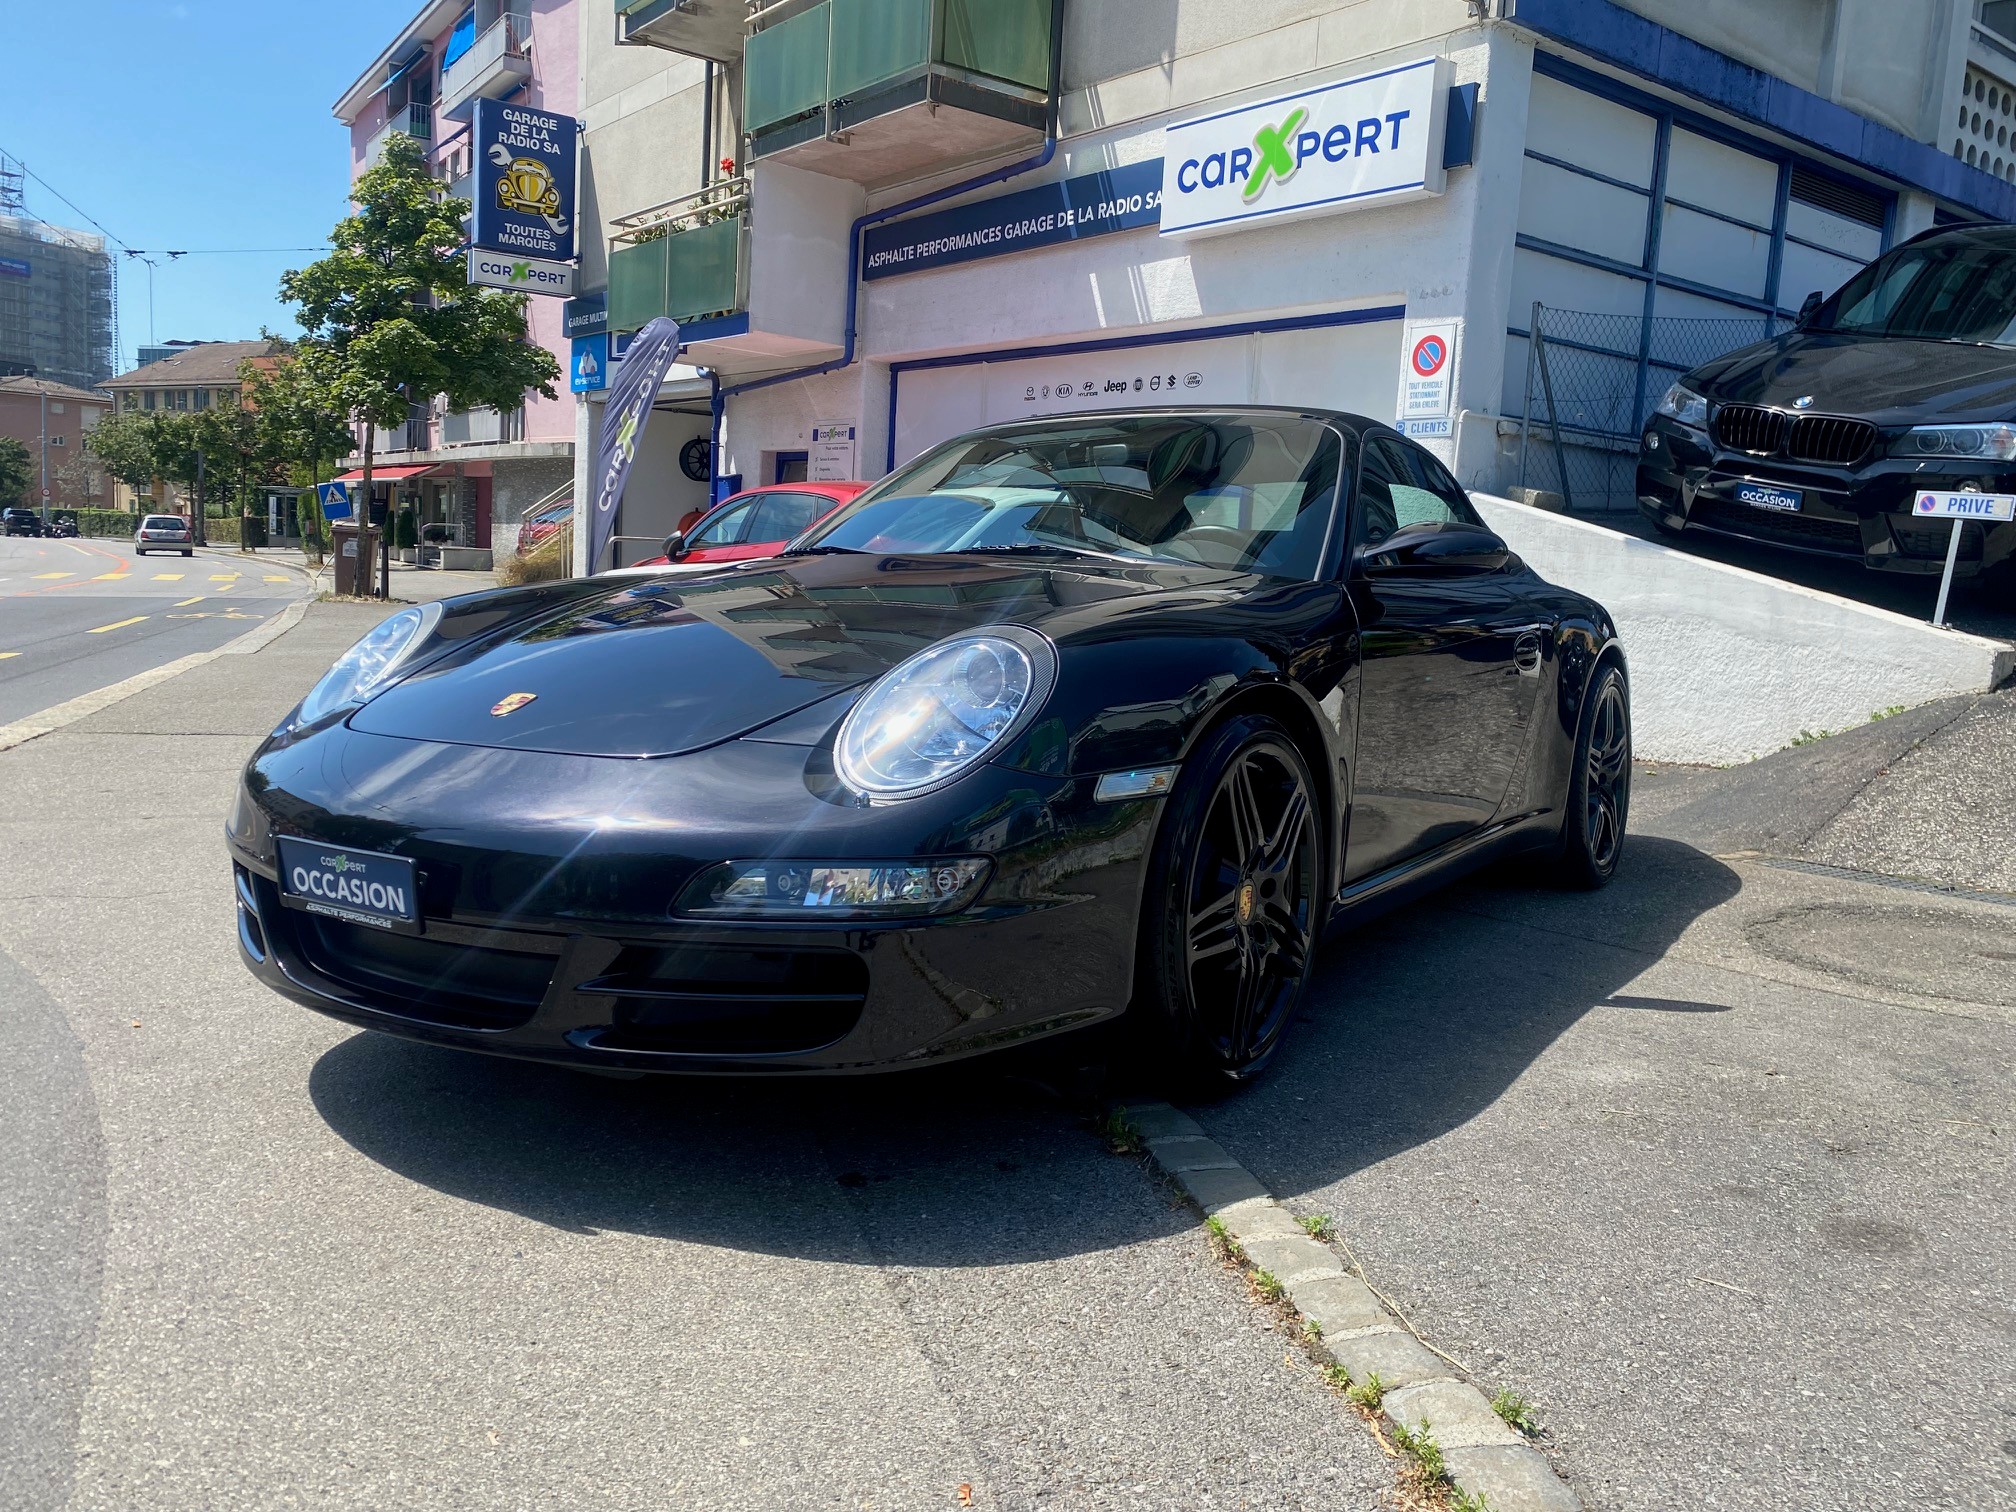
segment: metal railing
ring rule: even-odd
[[[422,142],[432,141],[433,107],[420,104],[410,104],[393,110],[386,121],[368,142],[365,151],[365,167],[373,166],[380,160],[386,145],[395,133],[402,133]]]
[[[746,308],[750,179],[739,176],[612,220],[609,263],[609,316],[612,330],[635,330],[659,314],[687,321]]]
[[[531,40],[530,17],[507,11],[475,38],[468,50],[441,74],[441,106],[444,114],[450,114],[507,59],[526,59],[529,55]]]
[[[1728,352],[1784,331],[1791,322],[1775,314],[1733,318],[1643,317],[1556,309],[1536,303],[1531,310],[1521,426],[1518,485],[1560,493],[1570,512],[1591,512],[1635,508],[1637,457],[1642,426],[1666,389],[1686,372]]]

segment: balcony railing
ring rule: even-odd
[[[460,412],[447,411],[442,415],[440,425],[440,444],[445,447],[515,442],[523,439],[524,413],[522,407],[505,412],[484,408]]]
[[[402,133],[424,143],[432,139],[432,110],[429,105],[411,104],[393,110],[385,123],[366,145],[364,167],[370,167],[379,162],[392,135]]]
[[[530,17],[508,11],[476,37],[469,49],[443,72],[440,102],[441,114],[452,119],[467,119],[472,113],[476,98],[506,96],[531,75],[530,49],[531,43]]]
[[[689,321],[746,310],[748,179],[738,176],[669,202],[615,220],[609,259],[609,324],[614,331],[636,330],[658,315]]]
[[[1031,132],[1040,135],[1047,115],[1055,0],[826,0],[768,21],[790,6],[778,4],[756,14],[745,57],[745,123],[755,155],[824,143],[801,166],[868,181],[909,170],[929,170],[937,161],[1001,150]],[[867,126],[907,109],[918,119],[869,133],[859,174],[827,150]]]
[[[617,0],[616,9],[619,43],[635,45],[650,45],[685,54],[731,64],[741,60],[744,42],[745,0]]]

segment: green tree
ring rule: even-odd
[[[112,477],[142,492],[150,490],[157,479],[181,482],[193,482],[193,448],[185,446],[186,417],[164,412],[124,411],[104,417],[86,433],[85,445]]]
[[[334,227],[331,254],[282,278],[281,289],[304,331],[296,349],[304,377],[320,393],[323,408],[363,428],[363,496],[369,499],[376,428],[404,423],[411,404],[444,395],[451,410],[516,408],[529,388],[553,398],[559,366],[551,354],[526,339],[525,296],[467,284],[463,223],[470,202],[444,195],[416,141],[394,133],[377,165],[362,174],[352,189],[353,212]]]
[[[0,437],[0,507],[19,507],[30,488],[34,473],[31,455],[26,444],[15,438]]]

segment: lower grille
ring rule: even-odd
[[[318,974],[359,994],[383,1011],[418,1020],[463,1028],[508,1029],[527,1023],[545,995],[557,961],[553,956],[484,948],[386,932],[291,909],[284,912],[301,958]]]
[[[1863,554],[1861,530],[1856,524],[1810,516],[1762,510],[1709,498],[1698,498],[1688,516],[1688,523],[1764,542],[1857,557]]]
[[[1787,456],[1800,461],[1825,465],[1848,466],[1860,460],[1876,442],[1878,433],[1875,425],[1863,420],[1832,416],[1800,416],[1791,421],[1785,445]]]
[[[1782,412],[1759,406],[1726,403],[1717,409],[1714,422],[1717,439],[1726,447],[1759,455],[1775,454],[1785,442],[1787,418]]]
[[[783,1054],[813,1051],[834,1043],[855,1028],[866,1003],[868,964],[849,950],[741,948],[695,945],[663,948],[637,947],[625,950],[609,973],[579,986],[578,993],[614,998],[610,1028],[584,1031],[585,1041],[599,1049],[723,1055]]]
[[[1951,538],[1951,522],[1942,520],[1930,525],[1921,525],[1915,520],[1909,523],[1899,522],[1893,528],[1900,555],[1914,559],[1943,560],[1948,550]],[[1985,531],[1977,525],[1962,522],[1959,561],[1979,561],[1984,554]]]

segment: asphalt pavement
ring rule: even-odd
[[[199,550],[189,557],[154,553],[138,558],[130,542],[0,537],[0,727],[190,654],[213,649],[245,633],[309,590],[305,577],[252,554]]]

